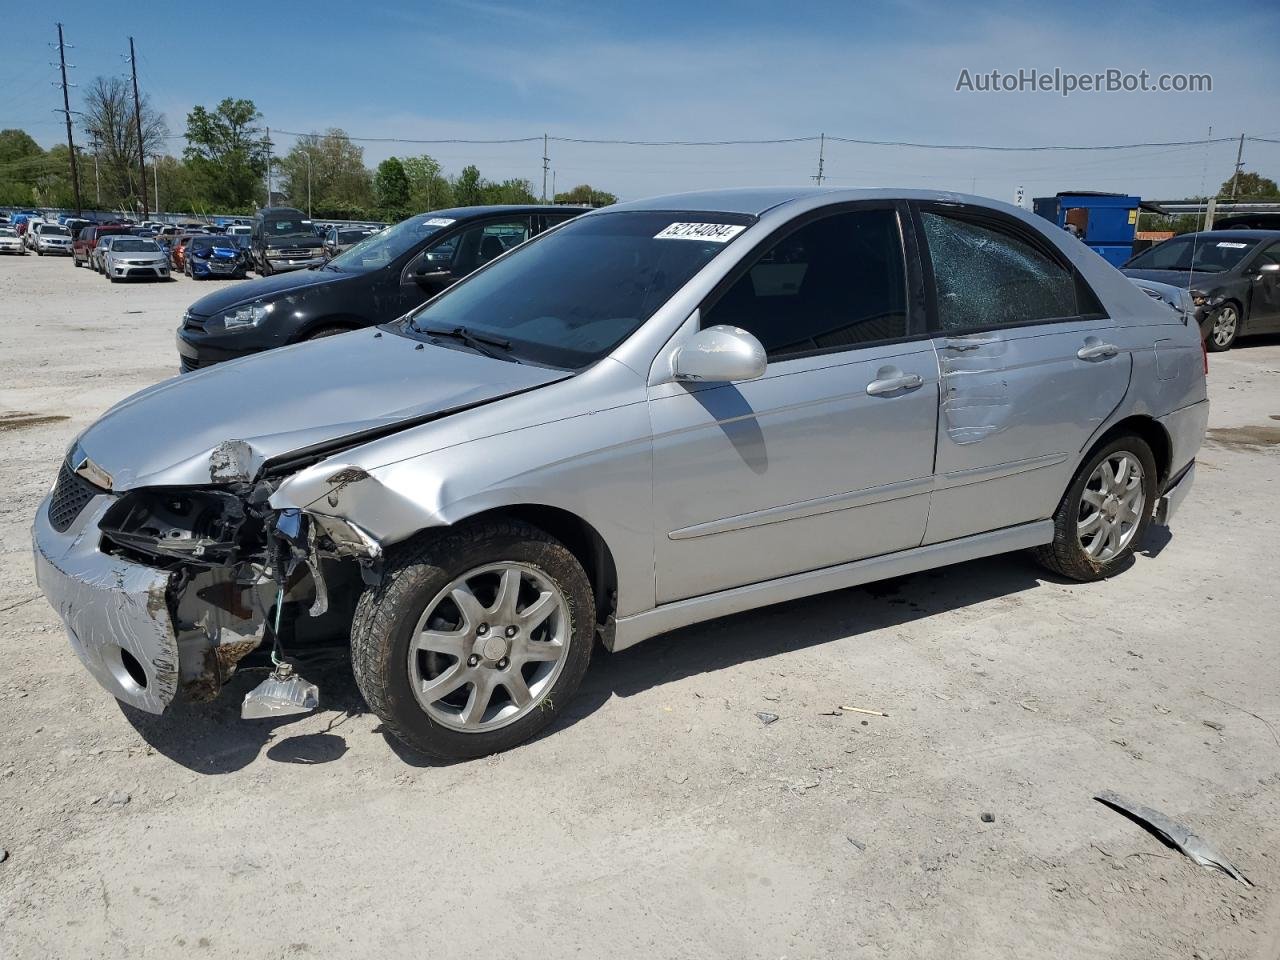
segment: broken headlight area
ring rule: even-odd
[[[124,494],[104,516],[99,526],[110,547],[153,563],[159,561],[166,566],[173,561],[183,561],[203,566],[225,566],[241,559],[262,556],[266,543],[266,513],[261,509],[254,509],[246,498],[227,490],[144,489]]]
[[[276,484],[267,481],[219,488],[154,488],[123,493],[99,523],[104,551],[169,572],[166,601],[174,627],[179,654],[179,688],[194,701],[216,697],[244,659],[264,647],[271,651],[271,665],[284,664],[284,644],[307,646],[346,642],[361,575],[350,555],[298,510],[274,510],[267,502]]]

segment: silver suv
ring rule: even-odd
[[[614,652],[674,628],[748,608],[1024,548],[1059,575],[1088,582],[1123,570],[1150,523],[1166,523],[1190,488],[1208,414],[1201,338],[1184,313],[1146,294],[1072,237],[1011,206],[936,192],[772,189],[671,196],[595,210],[516,247],[395,323],[276,350],[159,384],[118,404],[76,440],[34,522],[37,576],[88,669],[116,698],[160,714],[176,697],[213,698],[260,643],[277,666],[241,708],[249,718],[314,708],[319,692],[301,677],[311,639],[349,637],[356,680],[371,709],[405,742],[439,758],[484,755],[527,740],[565,708],[585,672],[596,638]]]

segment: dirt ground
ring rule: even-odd
[[[1258,958],[1280,957],[1280,673],[1277,656],[1280,471],[1280,339],[1250,342],[1211,360],[1212,438],[1201,453],[1197,485],[1169,534],[1155,530],[1131,569],[1111,581],[1085,586],[1056,582],[1019,554],[800,601],[680,631],[613,656],[598,650],[581,694],[547,735],[509,753],[476,762],[431,766],[383,736],[341,661],[319,672],[324,710],[300,719],[240,722],[237,703],[256,677],[241,677],[220,703],[132,721],[80,666],[33,579],[28,526],[71,438],[113,402],[176,371],[173,333],[184,307],[209,288],[184,278],[163,284],[116,286],[61,259],[0,259],[0,849],[0,955],[6,958],[394,956],[692,958]],[[1197,866],[1091,798],[1109,788],[1182,821],[1240,866],[1253,888]],[[841,705],[885,710],[887,718],[840,711]]]

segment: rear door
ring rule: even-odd
[[[769,363],[761,380],[725,384],[663,383],[650,388],[649,406],[654,437],[654,507],[658,601],[666,602],[917,546],[924,535],[932,476],[938,395],[936,357],[919,310],[913,310],[899,209],[885,203],[816,214],[765,241],[701,309],[701,326],[732,325],[751,331],[765,345]]]
[[[935,488],[924,542],[933,543],[1050,517],[1067,486],[1082,448],[1125,396],[1131,375],[1131,357],[1098,301],[1067,261],[1043,238],[1017,220],[989,211],[948,204],[913,205],[925,251],[922,258],[930,297],[930,318],[941,376]]]

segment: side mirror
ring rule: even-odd
[[[725,325],[717,325],[700,331],[676,351],[673,361],[673,374],[677,381],[711,382],[728,382],[754,380],[764,375],[767,362],[765,349],[758,339],[744,329]]]
[[[1280,263],[1267,263],[1259,266],[1257,269],[1260,275],[1274,274],[1280,272]]]
[[[412,273],[414,280],[420,283],[431,283],[449,280],[452,275],[450,270],[440,268],[424,260]]]

